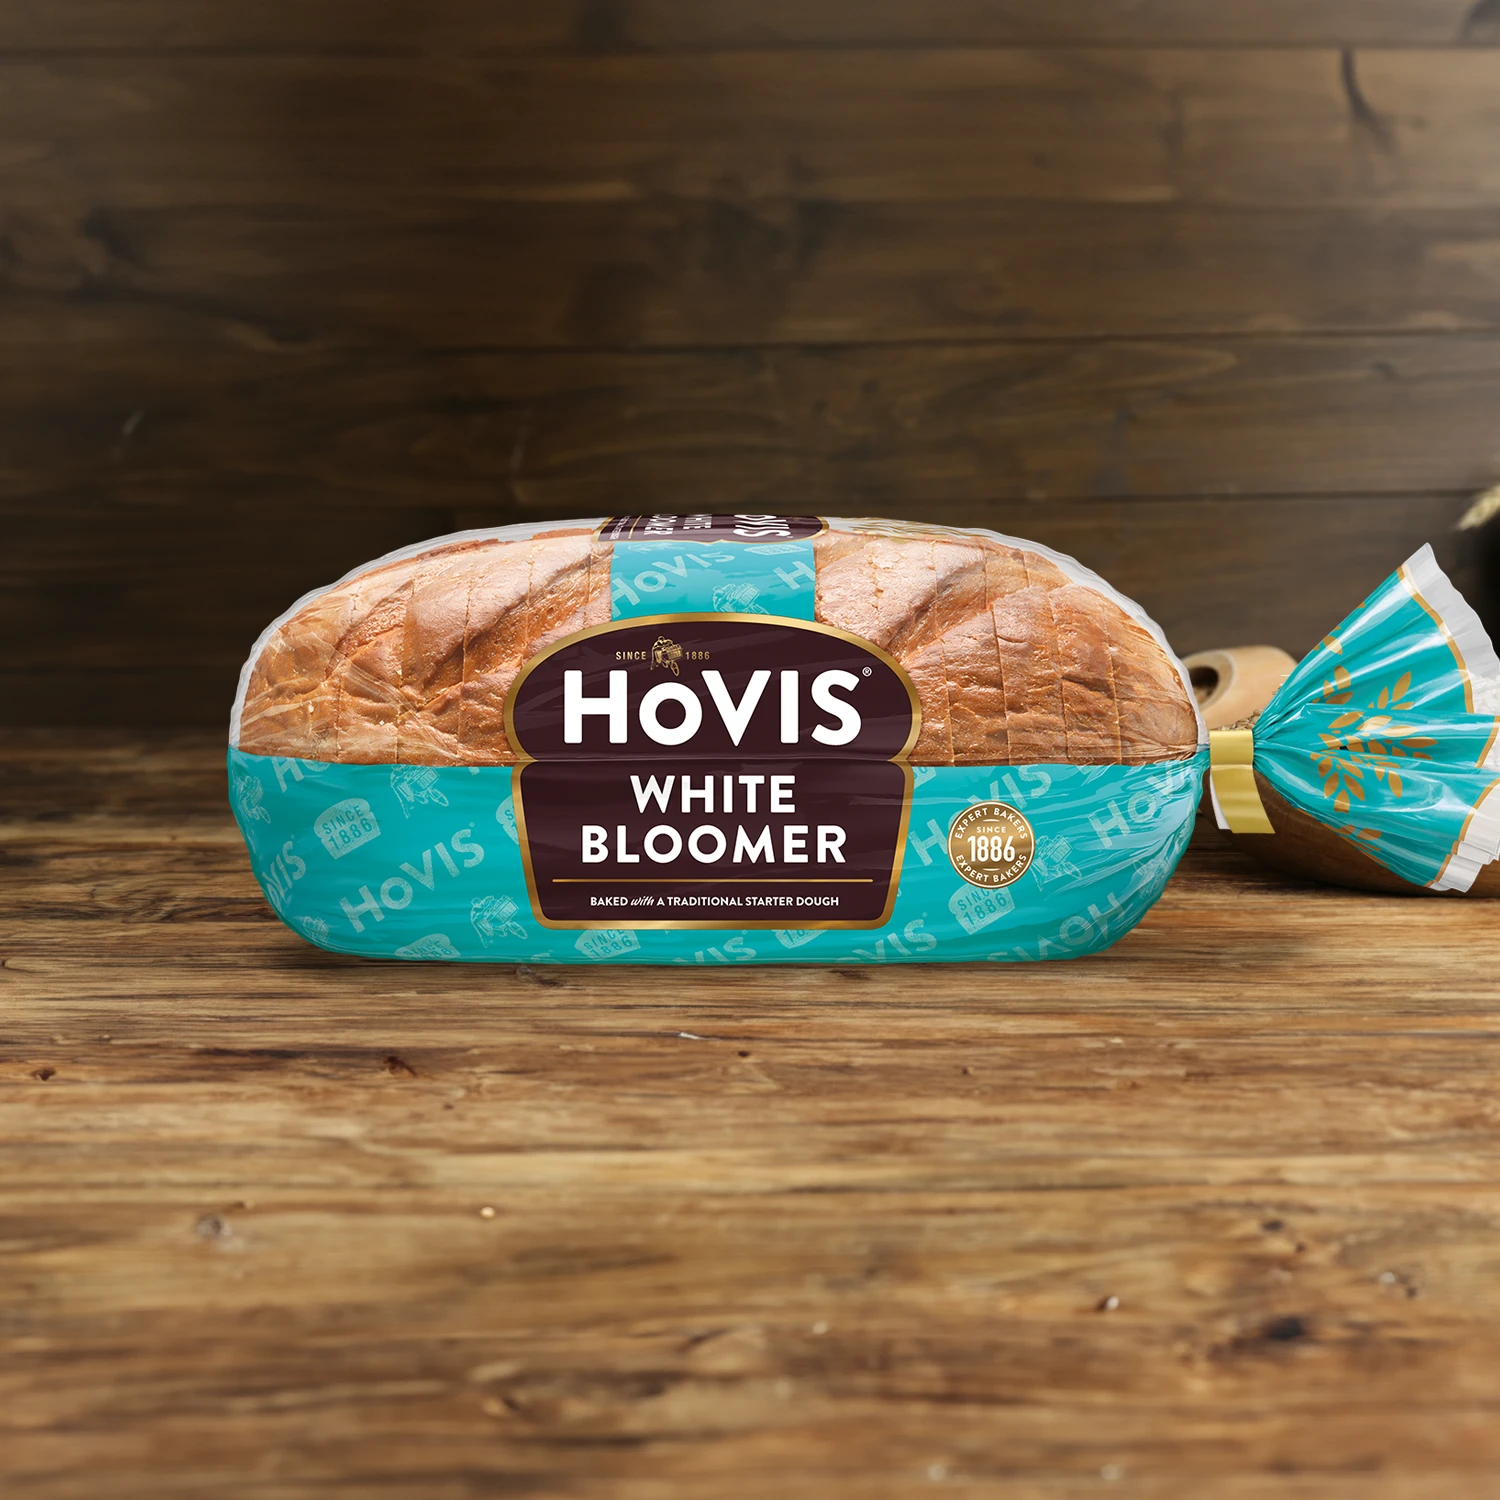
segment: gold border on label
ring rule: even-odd
[[[904,745],[883,763],[897,764],[903,772],[904,784],[897,839],[886,900],[878,919],[807,922],[806,927],[821,930],[852,929],[872,930],[887,924],[895,905],[908,835],[914,784],[913,771],[907,759],[920,736],[922,720],[920,700],[906,672],[889,653],[853,633],[819,623],[765,615],[706,612],[664,614],[610,622],[570,633],[530,659],[517,675],[508,691],[503,715],[505,734],[516,756],[512,769],[512,795],[518,840],[533,917],[541,927],[552,930],[775,930],[787,928],[787,916],[743,921],[730,916],[693,920],[631,921],[627,919],[559,921],[542,915],[524,815],[523,772],[536,758],[526,753],[515,731],[514,708],[517,695],[532,671],[555,653],[579,641],[632,628],[673,623],[722,622],[799,629],[843,640],[878,658],[892,670],[907,692],[912,714],[912,726]],[[579,759],[580,770],[596,762]],[[785,759],[822,759],[809,756],[789,756]]]
[[[518,766],[537,759],[525,751],[515,731],[514,712],[516,696],[533,671],[553,655],[578,641],[640,626],[659,626],[671,623],[726,622],[797,629],[841,639],[876,657],[892,670],[906,690],[912,711],[912,726],[906,743],[887,759],[904,762],[920,737],[922,718],[920,700],[905,670],[888,652],[852,632],[817,622],[764,614],[752,614],[708,611],[667,613],[613,621],[581,629],[558,639],[526,662],[508,689],[503,715],[504,730]]]

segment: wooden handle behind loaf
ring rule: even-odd
[[[1185,660],[1206,726],[1211,730],[1230,727],[1264,708],[1296,664],[1291,656],[1275,646],[1253,645],[1198,652]]]

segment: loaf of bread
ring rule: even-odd
[[[1193,756],[1198,745],[1198,720],[1182,673],[1162,644],[1111,594],[1037,551],[982,535],[834,522],[816,540],[816,619],[885,649],[904,668],[919,696],[923,727],[911,759],[918,764],[1138,764]],[[464,536],[376,564],[305,602],[273,628],[248,666],[236,744],[249,753],[351,763],[508,764],[516,758],[503,730],[506,693],[526,660],[567,634],[610,622],[610,543],[584,525],[540,531],[528,537]]]

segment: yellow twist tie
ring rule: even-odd
[[[1253,766],[1254,737],[1251,729],[1220,729],[1210,731],[1210,774],[1218,805],[1228,824],[1229,830],[1237,834],[1274,834],[1275,830],[1268,817],[1257,787]]]

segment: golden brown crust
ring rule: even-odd
[[[922,702],[923,728],[912,759],[924,764],[1131,763],[1189,757],[1197,745],[1197,719],[1179,673],[1164,649],[1109,596],[1074,582],[1041,554],[978,536],[892,528],[890,535],[837,528],[815,539],[816,618],[887,649],[905,668]],[[564,527],[524,540],[461,540],[362,573],[312,600],[273,633],[251,669],[238,744],[246,752],[354,762],[506,764],[514,759],[502,725],[506,693],[525,660],[566,634],[610,620],[610,546],[582,527]]]

